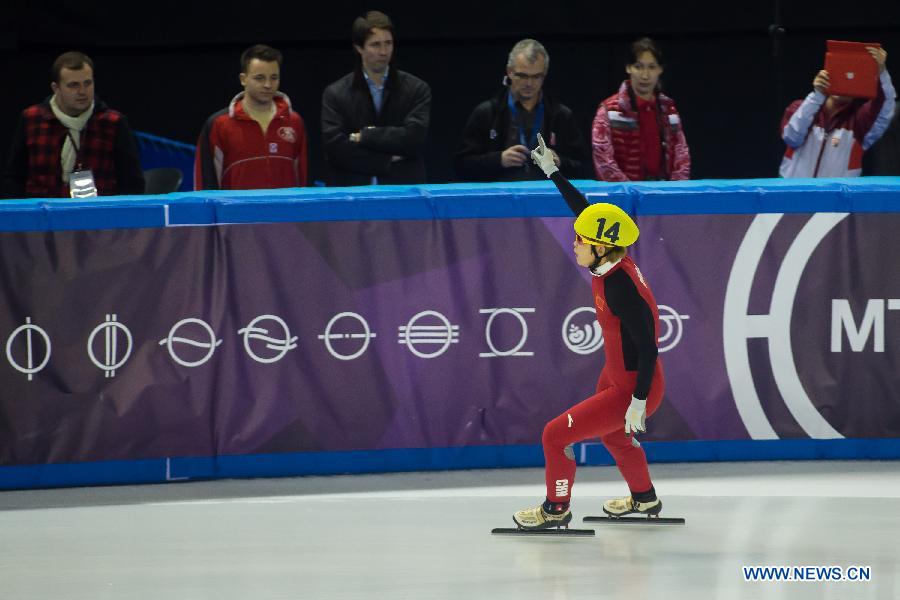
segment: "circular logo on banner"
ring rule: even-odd
[[[104,322],[94,328],[87,341],[87,351],[90,359],[94,365],[103,370],[106,378],[113,378],[117,369],[121,368],[130,356],[133,348],[132,334],[128,328],[117,320],[117,314],[107,314]],[[95,339],[102,333],[101,343],[96,345],[102,345],[102,362],[95,352]]]
[[[367,349],[372,338],[376,337],[375,333],[371,332],[368,322],[359,314],[352,312],[341,312],[333,317],[328,323],[323,334],[318,335],[318,339],[324,340],[326,348],[331,355],[340,360],[352,360],[362,355]],[[335,326],[340,322],[340,327]],[[362,340],[361,345],[358,340]]]
[[[421,358],[431,359],[441,355],[449,348],[452,343],[458,343],[459,335],[459,326],[451,324],[447,317],[436,311],[427,310],[418,313],[409,320],[407,324],[399,327],[399,343],[407,345],[410,351],[415,355]]]
[[[594,353],[603,346],[602,330],[596,316],[596,308],[588,306],[577,308],[570,312],[563,322],[562,327],[562,335],[565,345],[574,353],[584,355]]]
[[[659,352],[666,352],[677,346],[681,339],[683,332],[683,325],[682,321],[690,318],[689,315],[682,315],[667,305],[659,304],[658,311],[661,331],[658,340]]]
[[[485,341],[491,352],[480,352],[478,357],[534,356],[534,352],[523,350],[526,346],[529,334],[528,323],[524,315],[535,312],[535,308],[513,308],[504,307],[500,308],[479,309],[481,314],[489,314],[485,327]],[[512,317],[498,320],[501,315]]]
[[[283,319],[274,315],[260,315],[255,318],[244,328],[238,330],[238,334],[243,336],[245,351],[255,361],[266,364],[273,363],[280,360],[291,350],[296,348],[298,336],[291,336],[289,328]],[[277,333],[270,334],[269,329],[257,325],[265,321],[272,321],[278,326],[280,337],[273,337]],[[261,356],[257,351],[265,351],[270,356]]]
[[[201,319],[193,318],[186,318],[175,324],[169,332],[168,336],[158,343],[162,346],[166,346],[171,358],[177,363],[186,367],[196,367],[205,363],[212,357],[216,348],[222,344],[222,340],[217,340],[214,332],[210,326]],[[188,330],[180,335],[175,335],[182,330]],[[181,346],[182,350],[176,351],[176,346]],[[200,349],[199,353],[191,348]],[[186,358],[182,354],[190,355]]]
[[[32,381],[34,375],[45,367],[51,357],[51,340],[44,329],[31,323],[31,318],[26,316],[26,323],[18,327],[10,335],[6,344],[6,356],[11,366],[18,371],[27,375],[27,380]],[[25,352],[21,362],[14,356],[13,349],[14,344]],[[41,344],[37,343],[39,339]]]

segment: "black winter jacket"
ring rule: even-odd
[[[379,184],[404,184],[425,183],[424,146],[430,119],[431,91],[427,83],[408,73],[391,68],[386,82],[381,113],[377,118],[371,94],[360,67],[331,84],[324,90],[322,100],[322,136],[328,170],[327,183],[332,186],[370,185],[372,176],[377,176]],[[358,143],[349,141],[349,134],[360,131],[362,136]]]
[[[510,119],[507,98],[508,90],[504,88],[502,93],[478,105],[470,116],[464,130],[462,142],[454,156],[454,167],[457,177],[466,181],[509,181],[543,179],[545,174],[529,160],[529,168],[504,168],[501,163],[501,153],[506,149]],[[565,177],[572,179],[585,177],[584,144],[572,112],[566,105],[557,102],[545,90],[543,94],[544,116],[541,131],[545,141],[560,157],[560,170]]]

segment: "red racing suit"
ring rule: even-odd
[[[658,358],[659,317],[657,303],[641,272],[629,256],[625,256],[606,273],[593,279],[592,290],[598,320],[603,332],[606,359],[594,394],[549,422],[544,429],[542,440],[546,464],[547,500],[556,503],[567,503],[571,496],[576,467],[576,462],[565,455],[567,445],[598,436],[614,459],[632,494],[636,497],[653,490],[644,451],[624,434],[624,417],[633,396],[647,401],[646,412],[648,417],[656,411],[662,401],[664,390],[664,377],[662,365]],[[551,177],[574,212],[580,213],[588,204],[584,197],[558,172]]]

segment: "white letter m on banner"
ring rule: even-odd
[[[852,352],[862,352],[874,328],[874,352],[884,352],[884,329],[885,305],[883,299],[869,299],[859,327],[857,328],[848,299],[832,299],[831,352],[842,352],[843,333],[845,330]],[[890,308],[894,308],[892,300]]]

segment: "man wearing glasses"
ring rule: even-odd
[[[504,81],[505,87],[499,95],[478,105],[470,116],[464,130],[462,142],[454,157],[454,167],[459,178],[468,181],[510,181],[542,179],[544,174],[533,165],[530,159],[530,149],[536,146],[537,134],[542,134],[561,172],[569,178],[581,178],[584,164],[582,139],[571,110],[566,106],[556,101],[542,89],[549,67],[549,56],[543,45],[531,38],[518,41],[509,54]]]

